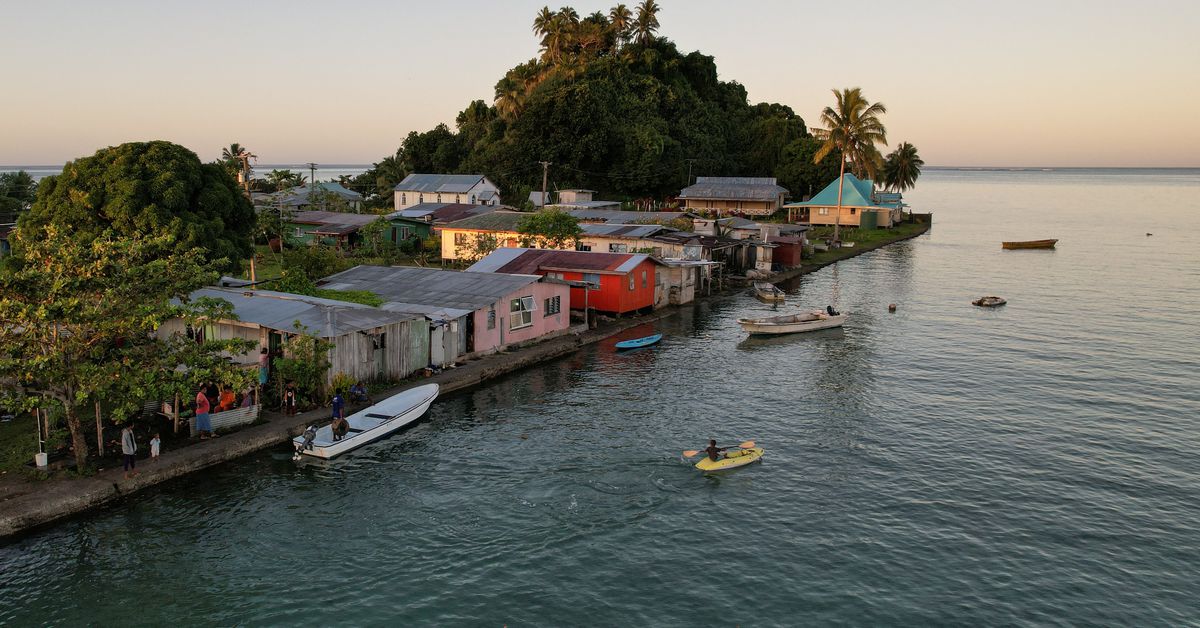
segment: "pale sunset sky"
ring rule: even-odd
[[[544,1],[354,2],[261,1],[244,2],[0,0],[4,86],[0,94],[0,165],[54,165],[125,141],[163,139],[183,144],[210,161],[232,141],[248,146],[265,163],[367,163],[392,153],[410,130],[422,131],[452,119],[472,99],[492,100],[494,85],[507,69],[538,54],[531,23]],[[788,104],[811,125],[832,98],[831,88],[860,86],[868,98],[886,103],[890,143],[912,141],[930,166],[1200,166],[1200,2],[1167,0],[1128,2],[1067,0],[798,2],[766,0],[661,0],[660,32],[685,51],[698,50],[715,57],[721,79],[740,81],[752,100]],[[616,3],[573,2],[581,16]]]

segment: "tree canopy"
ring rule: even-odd
[[[521,236],[521,246],[531,248],[554,249],[573,248],[578,244],[583,231],[576,218],[565,212],[551,209],[532,213],[522,219],[518,225],[517,231]]]
[[[63,228],[82,241],[91,240],[110,228],[117,236],[170,235],[179,251],[203,248],[207,260],[223,260],[221,270],[235,270],[252,251],[250,238],[255,225],[255,214],[251,205],[221,164],[202,164],[195,153],[181,146],[163,141],[129,143],[99,150],[93,156],[77,159],[64,165],[62,174],[45,178],[39,183],[37,198],[28,212],[21,217],[18,227],[30,237],[52,225]]]
[[[713,58],[698,52],[683,53],[661,34],[661,10],[655,0],[645,0],[632,7],[620,4],[608,11],[582,16],[572,7],[542,8],[532,20],[532,33],[542,43],[539,56],[514,66],[496,83],[493,102],[473,101],[457,116],[453,128],[443,124],[429,131],[409,133],[394,155],[386,157],[350,184],[354,189],[379,193],[378,203],[390,198],[392,187],[411,172],[486,174],[502,188],[508,205],[520,206],[525,200],[516,191],[541,188],[542,160],[551,162],[551,187],[586,187],[616,200],[672,196],[688,184],[689,167],[694,176],[776,176],[797,195],[830,182],[808,178],[826,173],[789,165],[790,156],[809,152],[803,142],[810,137],[805,121],[788,106],[775,103],[749,104],[745,88],[737,82],[720,80]]]
[[[25,170],[20,171],[0,173],[0,223],[8,223],[15,222],[20,214],[29,208],[36,196],[37,183]]]
[[[919,156],[916,147],[907,142],[902,142],[897,148],[884,159],[881,175],[882,183],[885,188],[902,192],[914,187],[924,165],[924,161]]]

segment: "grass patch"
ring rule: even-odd
[[[328,299],[362,304],[374,307],[380,307],[385,301],[373,292],[362,290],[347,290],[343,291],[320,288],[316,288],[311,296]]]
[[[18,471],[24,468],[27,463],[31,463],[38,449],[37,428],[34,416],[25,412],[15,417],[12,421],[0,423],[0,470],[7,471]]]
[[[923,232],[929,227],[925,223],[905,223],[897,225],[890,229],[875,229],[841,228],[841,235],[842,242],[853,242],[855,247],[849,248],[833,249],[826,251],[818,251],[812,256],[803,260],[804,265],[820,265],[852,257],[868,248],[901,240]],[[833,227],[815,227],[808,234],[809,241],[817,241],[832,237]]]

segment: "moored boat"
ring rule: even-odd
[[[427,384],[400,393],[346,417],[350,431],[342,438],[334,441],[332,429],[329,425],[318,429],[310,428],[303,435],[293,439],[297,460],[302,454],[325,459],[329,459],[358,448],[391,434],[418,419],[426,412],[439,393],[439,385]]]
[[[756,297],[764,301],[773,302],[781,302],[785,301],[786,296],[784,292],[772,283],[766,282],[754,282],[753,285]]]
[[[972,305],[983,307],[996,307],[1006,304],[1006,300],[997,296],[984,296],[972,301]]]
[[[662,334],[655,334],[645,337],[617,342],[614,346],[619,350],[623,350],[634,349],[653,345],[659,342],[662,338]]]
[[[1056,239],[1045,239],[1043,240],[1021,241],[1006,241],[1002,242],[1002,248],[1011,250],[1018,249],[1050,249],[1054,248],[1058,240]]]
[[[842,326],[849,314],[818,310],[814,310],[806,313],[753,319],[738,319],[738,323],[750,334],[761,335],[768,335],[798,333],[833,328]]]

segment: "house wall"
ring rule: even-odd
[[[488,307],[482,308],[474,313],[474,352],[491,352],[506,346],[564,333],[569,328],[570,288],[566,284],[538,281],[508,295]],[[511,301],[523,297],[533,297],[534,308],[531,325],[512,330]],[[546,299],[558,298],[559,312],[547,315]],[[489,329],[489,319],[495,323]]]
[[[713,199],[679,199],[683,204],[682,211],[691,211],[703,213],[729,214],[738,213],[749,215],[770,215],[780,208],[783,200],[782,196],[772,201],[756,201]]]
[[[861,222],[861,214],[865,211],[870,211],[877,214],[877,227],[893,227],[893,212],[889,210],[876,210],[853,207],[842,207],[840,224],[837,218],[837,206],[809,208],[809,223],[813,225],[832,225],[836,223],[842,226],[859,226]]]
[[[440,233],[441,241],[441,257],[445,260],[460,260],[463,254],[459,249],[466,248],[477,236],[495,235],[498,240],[498,247],[518,247],[520,243],[520,235],[516,232],[507,232],[454,229],[445,227],[436,230]]]
[[[579,250],[598,252],[631,253],[639,252],[652,254],[658,257],[662,256],[663,244],[653,240],[637,238],[623,238],[589,235],[582,235]]]
[[[584,289],[572,287],[570,291],[570,309],[582,310],[586,306],[601,312],[621,314],[655,306],[656,296],[656,264],[649,259],[640,264],[630,273],[621,275],[615,274],[599,274],[600,290],[589,290],[585,296]],[[562,271],[554,274],[568,281],[585,281],[584,272]],[[629,289],[631,277],[633,281],[633,290]],[[642,279],[642,272],[646,272],[645,283]]]
[[[429,237],[431,233],[431,227],[428,223],[417,222],[391,221],[391,226],[386,236],[392,243],[398,243],[413,236],[423,240]]]

